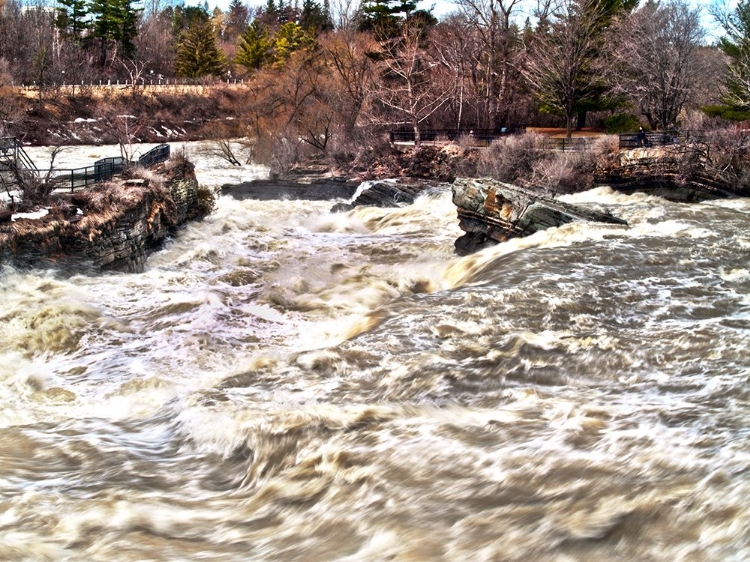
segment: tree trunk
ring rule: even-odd
[[[573,124],[574,115],[570,112],[566,117],[566,136],[567,140],[572,138]]]
[[[584,110],[585,111],[580,111],[577,116],[577,120],[576,129],[577,131],[581,131],[585,126],[587,116],[587,112]]]
[[[656,130],[656,124],[654,119],[652,115],[649,111],[644,111],[643,114],[647,119],[649,123],[651,130]]]

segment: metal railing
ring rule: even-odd
[[[170,158],[170,145],[166,144],[162,144],[153,148],[141,156],[138,161],[141,166],[148,168],[158,163],[166,161]]]
[[[2,137],[0,140],[0,161],[9,164],[17,165],[17,162],[21,162],[22,167],[32,171],[37,171],[37,167],[24,151],[16,137]]]
[[[73,169],[54,169],[44,172],[44,176],[57,186],[58,189],[69,188],[73,191],[77,188],[82,188],[92,184],[108,180],[117,174],[121,173],[125,166],[125,160],[121,157],[114,157],[112,158],[107,158],[96,161],[93,166]]]
[[[585,150],[588,145],[588,139],[581,137],[575,137],[571,138],[563,137],[560,138],[556,137],[547,137],[542,140],[542,145],[545,150],[572,151],[578,151]]]
[[[463,137],[467,138],[473,144],[488,146],[493,141],[499,138],[515,134],[521,134],[526,132],[526,125],[510,125],[499,129],[463,129],[459,130],[453,129],[424,129],[419,132],[421,142],[449,142],[457,140]],[[415,133],[413,129],[398,129],[389,131],[390,142],[415,142]]]
[[[129,165],[134,163],[126,161],[123,157],[110,157],[95,161],[93,166],[71,169],[64,169],[38,170],[15,138],[1,138],[0,143],[0,163],[20,168],[33,173],[41,179],[53,183],[57,189],[69,189],[73,191],[78,188],[83,188],[95,183],[106,181],[119,174]],[[171,154],[170,145],[162,144],[153,148],[138,158],[137,164],[147,168],[169,159]]]
[[[92,166],[68,170],[51,170],[53,181],[61,187],[63,183],[73,191],[77,188],[85,187],[91,184],[106,181],[119,174],[129,165],[134,163],[126,161],[123,157],[111,157],[98,160]],[[147,168],[169,159],[171,152],[169,144],[162,144],[153,148],[144,154],[138,159],[137,164]]]
[[[662,146],[674,144],[680,144],[686,138],[684,132],[674,131],[663,131],[659,132],[624,133],[619,135],[619,147],[623,149],[630,149],[642,147],[658,146]]]

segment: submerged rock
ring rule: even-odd
[[[435,187],[438,183],[429,181],[412,179],[395,179],[373,182],[365,182],[360,186],[359,191],[354,200],[348,203],[338,203],[331,208],[332,213],[348,211],[358,206],[370,206],[386,208],[391,207],[396,207],[413,204],[417,197],[426,191]]]
[[[622,225],[627,225],[625,221],[606,213],[600,212],[561,202],[528,189],[486,178],[482,179],[458,178],[453,182],[453,201],[457,208],[460,228],[466,233],[455,242],[456,251],[461,255],[466,255],[489,245],[505,241],[511,238],[527,236],[541,230],[579,220]]]

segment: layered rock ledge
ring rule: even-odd
[[[101,272],[107,270],[130,272],[143,272],[148,253],[185,222],[203,217],[212,209],[214,195],[198,185],[192,163],[177,158],[155,167],[144,178],[116,181],[84,189],[66,197],[64,201],[50,208],[48,214],[38,219],[21,218],[15,221],[0,224],[0,262],[20,268],[35,267],[55,267],[73,271]]]
[[[238,199],[273,200],[287,199],[292,200],[329,200],[339,198],[350,198],[355,194],[359,182],[353,182],[343,178],[335,177],[333,178],[299,179],[279,178],[249,181],[238,184],[224,184],[221,189],[222,193]]]
[[[601,163],[595,173],[594,182],[599,185],[606,185],[620,192],[629,194],[636,192],[646,193],[673,201],[690,203],[708,200],[750,196],[750,191],[735,186],[731,178],[724,169],[713,169],[705,153],[697,147],[676,145],[625,150],[612,154]]]
[[[359,186],[357,191],[352,197],[350,202],[344,203],[338,203],[332,207],[331,212],[346,212],[358,206],[366,206],[386,208],[413,204],[418,196],[438,186],[447,184],[424,180],[417,180],[409,178],[395,178],[393,179],[371,182],[364,182]]]
[[[511,238],[527,236],[541,230],[578,220],[621,225],[628,225],[625,221],[609,214],[579,207],[562,202],[525,188],[487,178],[480,179],[458,178],[453,183],[453,203],[456,204],[460,228],[466,233],[455,241],[456,252],[461,255],[466,255],[489,245],[505,241]]]

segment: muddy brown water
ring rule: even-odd
[[[402,209],[356,209],[346,214],[330,215],[331,202],[238,200],[224,195],[212,217],[188,227],[149,259],[145,273],[66,277],[52,272],[3,270],[0,281],[0,560],[98,561],[187,560],[413,561],[744,560],[750,558],[750,268],[750,201],[740,200],[687,206],[639,195],[621,196],[604,188],[567,199],[626,218],[631,227],[571,224],[458,259],[451,249],[459,234],[449,191],[437,189]]]

